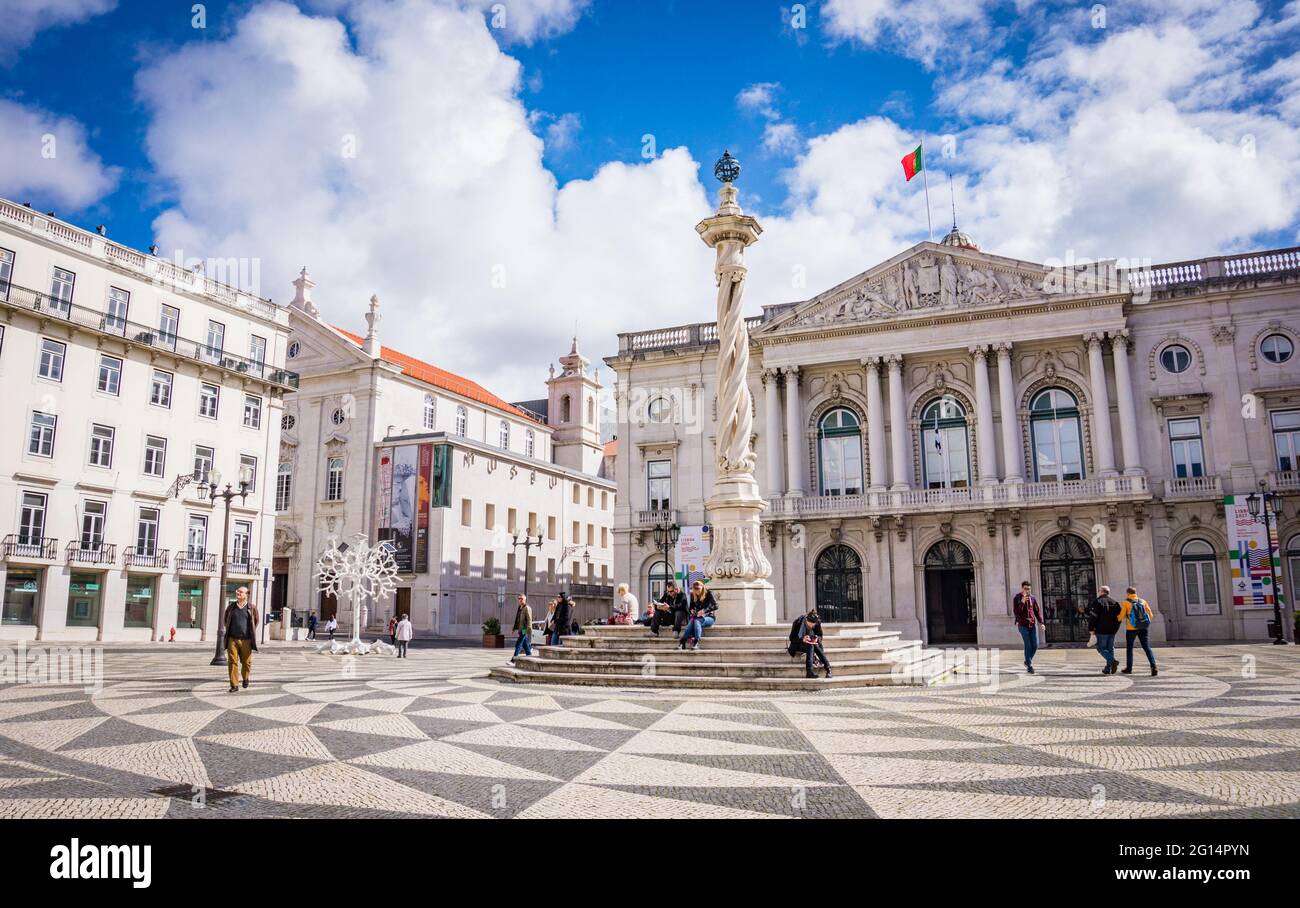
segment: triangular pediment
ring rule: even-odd
[[[324,374],[371,364],[372,360],[361,348],[320,317],[315,317],[296,308],[290,308],[290,346],[296,354],[288,361],[288,368],[308,376]]]
[[[953,247],[924,242],[792,308],[753,332],[759,336],[937,315],[946,311],[1008,306],[1035,302],[1052,293],[1051,270],[1042,265],[993,255],[968,247]]]

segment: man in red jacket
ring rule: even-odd
[[[1013,599],[1012,605],[1015,622],[1022,638],[1024,647],[1024,663],[1029,674],[1035,673],[1032,662],[1038,647],[1038,626],[1044,624],[1044,618],[1041,606],[1036,598],[1032,595],[1030,582],[1026,580],[1021,583],[1021,590]]]

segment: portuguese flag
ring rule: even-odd
[[[902,158],[901,161],[905,175],[906,181],[910,181],[917,173],[923,171],[922,145],[918,145],[916,149]]]

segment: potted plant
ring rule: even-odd
[[[482,641],[483,648],[503,648],[505,643],[505,638],[501,631],[501,624],[498,618],[494,616],[488,618],[483,622],[482,627],[483,634]]]

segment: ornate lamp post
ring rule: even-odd
[[[1274,616],[1274,645],[1287,645],[1281,608],[1281,593],[1274,555],[1275,551],[1273,543],[1273,527],[1282,517],[1282,496],[1276,492],[1269,492],[1265,481],[1258,482],[1259,492],[1248,495],[1246,501],[1250,516],[1264,525],[1273,598]]]
[[[680,537],[680,527],[674,523],[670,524],[666,521],[655,525],[653,532],[653,537],[657,549],[663,553],[665,563],[668,568],[670,580],[675,577],[674,566],[670,558],[670,552],[675,548]]]
[[[727,151],[717,163],[713,174],[722,182],[717,213],[695,227],[704,242],[716,251],[715,276],[717,287],[716,311],[719,346],[717,358],[717,396],[716,474],[712,496],[706,502],[712,528],[712,548],[703,568],[719,601],[719,622],[733,624],[772,624],[776,617],[775,591],[768,581],[772,568],[761,547],[759,515],[766,506],[754,475],[756,457],[750,445],[753,431],[752,396],[749,387],[749,337],[741,306],[747,272],[743,251],[761,235],[761,228],[755,218],[745,215],[737,203],[734,183],[740,174],[740,165]]]
[[[253,480],[251,468],[246,465],[241,465],[237,492],[228,482],[224,489],[220,489],[221,473],[214,468],[209,470],[200,483],[199,487],[200,497],[205,497],[214,502],[219,498],[225,501],[221,550],[219,556],[221,563],[217,618],[216,649],[210,665],[215,666],[221,665],[226,659],[225,626],[224,618],[228,572],[227,554],[229,541],[230,511],[232,500],[238,496],[243,504]]]
[[[522,545],[525,549],[525,561],[523,569],[524,576],[523,595],[527,600],[529,578],[530,572],[528,566],[531,549],[536,548],[540,549],[542,542],[542,534],[539,528],[529,528],[522,539],[517,535],[512,536],[512,548],[517,554],[517,549]],[[537,529],[536,540],[532,538],[532,529]]]

